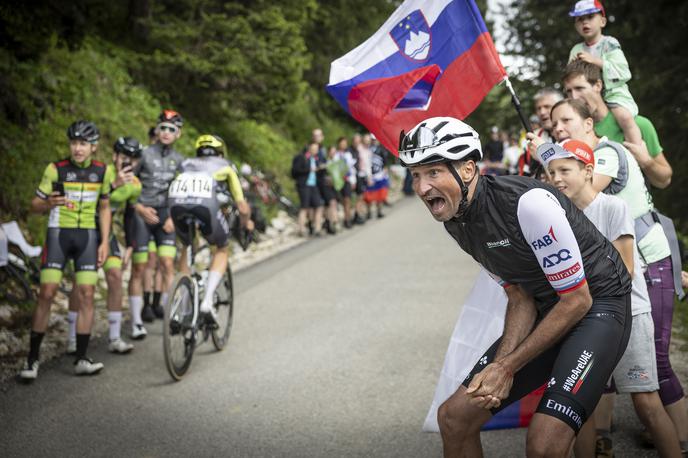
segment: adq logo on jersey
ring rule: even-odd
[[[563,249],[558,252],[547,256],[543,258],[542,268],[552,267],[559,264],[564,261],[572,259],[571,252],[567,249]]]
[[[419,10],[414,10],[406,17],[399,22],[389,33],[399,49],[406,57],[416,61],[423,61],[427,59],[431,48],[431,30],[423,13]]]
[[[91,173],[89,176],[89,181],[92,182],[97,182],[98,180],[98,175],[94,173]]]
[[[553,243],[558,241],[553,231],[553,229],[550,225],[549,231],[542,237],[532,242],[531,245],[533,246],[534,250],[538,250],[545,247],[549,246]]]

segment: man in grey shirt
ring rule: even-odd
[[[174,276],[173,262],[176,254],[176,237],[172,220],[169,215],[167,196],[169,186],[177,174],[184,157],[171,146],[180,137],[184,119],[176,112],[171,110],[164,110],[159,116],[156,128],[157,142],[143,150],[137,173],[142,184],[142,191],[134,214],[130,216],[131,224],[135,225],[134,240],[130,241],[134,252],[132,257],[133,265],[129,288],[129,299],[132,318],[132,339],[144,339],[147,333],[142,320],[151,321],[156,317],[163,318],[163,306],[167,300],[167,291],[171,286]],[[163,292],[160,298],[161,303],[143,306],[143,278],[148,258],[148,243],[153,238],[158,248],[158,257],[163,279]]]

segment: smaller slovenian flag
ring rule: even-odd
[[[482,429],[487,430],[508,429],[526,427],[528,426],[546,389],[546,385],[543,386],[525,396],[519,400],[513,403],[492,417],[489,422],[484,425]]]
[[[462,119],[469,115],[495,85],[507,76],[482,17],[473,0],[406,0],[372,37],[342,57],[332,62],[329,83],[326,89],[348,113],[377,136],[381,143],[392,152],[397,152],[399,133],[402,129],[407,131],[424,119],[435,116],[451,116]]]

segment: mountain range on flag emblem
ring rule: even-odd
[[[401,52],[408,58],[418,61],[422,61],[427,59],[431,49],[431,30],[423,13],[419,10],[414,10],[390,31],[390,35]]]

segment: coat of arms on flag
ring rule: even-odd
[[[427,59],[431,48],[431,30],[423,13],[419,10],[414,10],[404,18],[390,31],[390,35],[401,52],[408,58],[418,61],[422,61]]]

